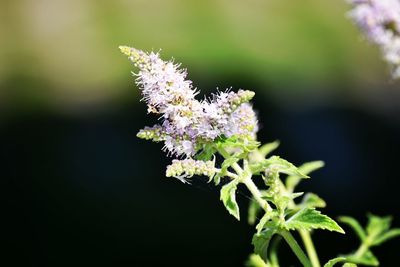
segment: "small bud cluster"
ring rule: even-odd
[[[158,125],[156,125],[152,127],[146,127],[138,132],[137,137],[142,138],[140,139],[151,140],[157,142],[165,141],[166,139],[165,133],[163,131],[162,127]]]
[[[257,129],[257,120],[251,105],[247,104],[254,96],[254,92],[242,89],[237,92],[221,92],[209,100],[199,101],[195,99],[197,92],[193,87],[191,81],[186,79],[187,71],[179,69],[179,65],[161,60],[157,53],[148,53],[132,48],[124,46],[120,48],[129,58],[139,70],[136,81],[142,92],[143,99],[147,104],[149,112],[160,114],[162,123],[151,128],[147,127],[138,133],[138,137],[158,142],[164,141],[164,149],[173,154],[180,155],[193,156],[201,146],[201,142],[211,142],[220,136],[230,137],[236,135],[244,139],[254,139]]]
[[[392,68],[394,78],[400,78],[400,0],[348,0],[353,5],[353,9],[349,12],[350,16],[366,35],[369,40],[379,46],[383,54],[384,59],[389,63]]]
[[[190,178],[195,175],[203,175],[212,178],[215,174],[217,170],[215,167],[215,161],[205,161],[189,159],[183,160],[173,160],[171,165],[167,166],[166,175],[168,177],[175,177],[179,179],[183,182],[187,182],[184,178]]]

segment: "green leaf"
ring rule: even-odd
[[[374,256],[370,250],[367,250],[362,256],[358,256],[352,255],[347,256],[347,260],[354,263],[359,264],[370,266],[379,266],[379,262],[377,258]]]
[[[345,267],[357,267],[357,265],[353,263],[346,263],[342,266]]]
[[[324,162],[322,161],[313,161],[311,162],[305,163],[299,167],[298,166],[298,171],[304,175],[307,175],[316,170],[324,166]],[[296,175],[291,175],[287,177],[286,182],[286,186],[289,192],[293,192],[295,188],[301,180],[303,177]]]
[[[243,151],[250,152],[260,146],[260,142],[259,142],[255,140],[242,139],[235,136],[228,138],[222,136],[217,139],[213,142],[218,146],[216,147],[228,148],[230,147],[235,148],[239,148],[243,150]]]
[[[256,227],[257,233],[258,235],[264,228],[264,227],[269,221],[274,214],[273,212],[268,212],[270,213],[265,213],[263,217],[260,220]]]
[[[195,156],[195,159],[200,160],[207,161],[211,160],[213,156],[216,152],[216,149],[213,143],[208,143],[204,144],[201,152]]]
[[[262,209],[261,208],[259,204],[253,199],[251,199],[249,203],[248,214],[248,222],[250,225],[254,225],[255,221],[256,221],[258,212]]]
[[[372,214],[368,214],[368,223],[366,229],[369,238],[374,239],[379,236],[386,231],[389,230],[391,223],[392,219],[390,216],[380,217]]]
[[[337,257],[339,258],[335,258],[328,261],[324,266],[325,267],[332,267],[337,263],[346,261],[346,258],[344,257]]]
[[[356,233],[362,242],[363,241],[366,239],[366,234],[364,230],[357,220],[354,219],[354,218],[347,216],[340,216],[338,220],[343,223],[349,225]]]
[[[273,156],[269,158],[257,163],[250,165],[250,170],[251,170],[253,174],[258,174],[261,172],[266,170],[275,171],[279,173],[285,173],[285,174],[298,176],[304,178],[309,178],[309,177],[301,173],[296,166],[289,162],[283,159],[278,156]]]
[[[240,155],[234,155],[230,157],[226,159],[225,159],[221,165],[221,169],[213,178],[215,182],[215,183],[217,186],[220,182],[220,178],[225,176],[228,170],[233,164],[238,162],[241,158]]]
[[[236,192],[238,181],[234,180],[229,183],[225,185],[221,188],[220,194],[220,198],[224,204],[229,213],[235,217],[236,219],[240,220],[239,209],[239,207],[236,201]]]
[[[265,144],[259,148],[259,151],[262,155],[264,159],[268,154],[269,154],[276,149],[277,149],[280,144],[280,143],[277,139],[276,141],[269,143]]]
[[[316,210],[311,208],[303,208],[292,216],[285,222],[284,226],[287,230],[302,229],[308,230],[315,229],[324,229],[341,233],[344,233],[343,229],[332,219]]]
[[[376,246],[381,244],[393,238],[398,237],[400,236],[400,228],[394,228],[396,229],[392,229],[384,233],[376,239],[376,240],[372,242],[372,246]]]
[[[312,208],[322,208],[326,207],[326,202],[321,198],[317,195],[313,193],[307,193],[304,197],[300,205],[303,207]]]
[[[277,230],[276,225],[272,224],[274,223],[269,223],[269,226],[262,231],[261,233],[257,233],[253,236],[252,243],[254,247],[254,252],[260,256],[263,260],[267,261],[267,253],[268,247],[272,237],[276,232]]]

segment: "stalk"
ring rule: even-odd
[[[318,256],[312,240],[311,237],[310,233],[305,230],[299,230],[300,235],[303,241],[308,257],[309,257],[313,267],[320,267],[320,264]]]
[[[304,267],[313,267],[311,264],[311,263],[299,245],[292,235],[289,231],[284,230],[279,232],[280,234],[285,240],[288,243],[292,250]]]

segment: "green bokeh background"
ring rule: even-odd
[[[61,1],[41,0],[35,1],[22,0],[18,1],[1,1],[0,6],[0,99],[2,108],[11,113],[29,110],[44,109],[66,112],[77,112],[118,105],[139,95],[134,86],[127,86],[129,67],[124,57],[118,54],[117,46],[123,44],[146,50],[162,50],[163,57],[168,59],[172,57],[189,69],[190,76],[198,87],[205,92],[229,86],[251,88],[239,79],[229,82],[226,77],[241,77],[253,81],[266,96],[273,97],[284,105],[288,103],[309,104],[314,101],[349,101],[376,106],[376,98],[399,99],[399,90],[393,92],[398,83],[390,81],[389,68],[381,61],[378,49],[365,42],[356,28],[346,16],[349,6],[343,1],[331,1],[311,0],[302,1],[274,0],[210,0],[196,1],[174,0]],[[388,105],[387,100],[381,101],[380,105]]]

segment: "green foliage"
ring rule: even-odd
[[[259,174],[260,172],[267,171],[271,171],[275,172],[275,171],[289,175],[298,176],[302,178],[310,178],[306,175],[305,175],[299,171],[297,167],[291,163],[283,159],[278,156],[273,156],[269,158],[257,163],[250,166],[250,170],[251,170],[253,174]]]
[[[265,157],[279,146],[277,141],[262,146],[256,141],[242,139],[234,137],[229,138],[221,137],[212,143],[203,143],[197,149],[198,153],[196,159],[205,161],[218,158],[214,155],[219,152],[224,158],[219,168],[215,167],[216,173],[211,179],[218,185],[223,177],[231,180],[221,187],[220,198],[229,213],[240,221],[239,207],[236,200],[236,194],[239,184],[244,184],[252,195],[248,210],[248,223],[255,226],[256,232],[253,237],[252,241],[254,252],[246,263],[247,267],[279,267],[277,251],[280,239],[274,237],[275,235],[283,237],[304,266],[311,267],[311,262],[315,265],[319,265],[317,255],[309,254],[315,258],[310,261],[289,231],[299,231],[308,252],[313,250],[310,232],[315,229],[321,229],[343,233],[343,229],[331,218],[315,209],[326,207],[326,202],[315,193],[306,193],[302,199],[296,203],[296,198],[302,196],[304,192],[295,192],[296,187],[302,179],[307,179],[310,173],[320,168],[325,164],[321,161],[313,161],[297,167],[291,163],[277,156]],[[400,229],[390,229],[391,217],[380,217],[373,215],[369,215],[367,225],[365,229],[353,218],[344,216],[339,218],[341,222],[351,227],[361,240],[361,245],[357,251],[351,254],[338,257],[327,262],[323,267],[331,267],[340,263],[347,267],[353,267],[357,264],[369,266],[378,266],[379,262],[370,249],[400,235]],[[260,174],[266,188],[261,191],[253,181],[252,177]],[[285,182],[282,181],[281,174],[287,175]],[[270,246],[273,236],[274,240]]]
[[[299,205],[300,207],[313,208],[322,208],[326,207],[326,202],[321,198],[317,195],[313,193],[307,193],[302,200],[302,201]]]
[[[368,217],[368,221],[365,231],[358,221],[351,217],[345,216],[340,217],[339,221],[348,225],[354,230],[359,237],[363,244],[369,247],[380,245],[385,242],[393,238],[400,236],[400,228],[390,229],[392,218],[389,216],[384,217],[380,217],[375,215],[369,214]]]
[[[259,233],[257,233],[253,236],[252,243],[254,247],[254,253],[258,254],[263,260],[267,261],[267,254],[270,241],[274,234],[276,234],[277,230],[278,230],[276,225],[272,222],[267,225],[267,226],[264,230]]]
[[[220,183],[220,179],[225,176],[227,175],[228,170],[232,165],[236,163],[242,158],[241,155],[243,154],[236,154],[224,160],[222,164],[221,163],[221,168],[220,170],[214,177],[215,184],[217,185]]]
[[[395,228],[397,229],[394,229],[387,231],[379,236],[375,240],[372,244],[374,246],[380,245],[385,242],[396,237],[399,237],[400,235],[400,230],[399,228]]]
[[[370,243],[372,246],[376,242],[377,242],[378,237],[380,239],[383,235],[385,233],[390,229],[390,227],[392,219],[390,216],[383,217],[379,217],[372,214],[368,214],[368,223],[366,229],[367,235]]]
[[[248,222],[250,225],[254,225],[257,219],[257,214],[260,212],[261,208],[259,204],[258,204],[256,200],[252,199],[250,199],[248,211]]]
[[[319,229],[324,229],[341,233],[344,233],[344,231],[334,220],[314,209],[310,208],[304,208],[296,213],[285,222],[284,227],[288,230],[302,229],[306,230]]]
[[[305,163],[298,168],[298,172],[306,176],[312,172],[324,166],[324,162],[322,161],[315,161],[311,162]],[[303,178],[305,178],[303,176],[294,174],[287,177],[286,182],[286,187],[289,192],[293,192],[295,188],[301,180]]]
[[[267,225],[267,228],[270,227],[271,224],[269,223],[272,218],[276,216],[276,212],[268,212],[270,213],[265,213],[263,217],[259,220],[259,222],[256,227],[257,233],[258,235]]]
[[[362,255],[357,255],[357,253],[353,255],[349,255],[345,258],[349,261],[358,264],[369,266],[379,266],[379,262],[378,260],[373,254],[370,250],[366,250],[366,251],[361,254]]]
[[[279,147],[280,143],[279,141],[276,141],[262,145],[259,149],[259,152],[262,157],[264,158],[268,155],[273,151]]]
[[[357,220],[354,219],[354,218],[347,216],[341,216],[340,218],[339,216],[339,221],[348,225],[354,230],[362,242],[363,241],[366,239],[366,234],[364,230]]]
[[[234,180],[229,183],[225,185],[221,188],[220,194],[220,198],[224,204],[229,213],[234,216],[237,220],[240,220],[239,209],[239,207],[236,201],[236,191],[238,183],[238,180]]]
[[[238,137],[234,136],[227,138],[223,136],[218,138],[214,141],[214,142],[217,148],[234,148],[241,149],[243,153],[244,152],[249,152],[253,151],[259,147],[261,143],[255,140],[247,140],[249,139],[244,140]]]
[[[358,236],[360,238],[361,244],[357,251],[352,254],[347,255],[343,256],[348,261],[352,263],[369,266],[379,266],[379,261],[375,256],[370,249],[371,247],[379,245],[388,240],[397,236],[400,236],[400,229],[390,229],[391,221],[391,216],[381,217],[375,215],[369,214],[366,229],[364,229],[358,221],[351,217],[345,216],[340,217],[339,221],[351,227]]]
[[[344,257],[337,257],[339,258],[335,258],[328,261],[324,266],[325,267],[332,267],[336,264],[340,262],[345,262],[346,260],[346,258]]]
[[[198,148],[198,151],[200,151],[195,157],[197,160],[201,160],[206,161],[211,160],[216,152],[216,149],[214,144],[212,143],[204,143],[201,148]]]

